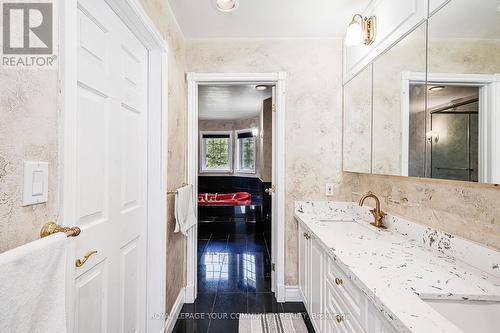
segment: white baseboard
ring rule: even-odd
[[[300,290],[298,286],[285,286],[285,301],[288,302],[303,302],[302,296]]]
[[[189,303],[194,303],[196,298],[195,296],[195,292],[194,285],[187,285],[185,288],[185,303],[191,304]]]
[[[162,333],[170,333],[172,332],[184,303],[185,297],[185,288],[182,288],[179,293],[166,320],[164,329],[163,329]]]

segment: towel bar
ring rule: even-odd
[[[81,231],[82,230],[78,227],[64,227],[59,225],[54,222],[49,222],[45,224],[44,224],[40,232],[40,237],[42,238],[53,234],[58,232],[62,232],[66,233],[67,237],[75,237],[79,235]]]
[[[178,189],[186,186],[189,184],[183,183],[182,183],[181,187],[180,187],[177,189],[173,190],[167,191],[167,195],[174,195],[178,193]]]

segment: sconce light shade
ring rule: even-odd
[[[356,15],[351,22],[348,27],[346,32],[345,41],[345,45],[348,46],[353,46],[362,44],[364,41],[363,24],[362,17],[360,21],[358,14]]]
[[[215,4],[217,9],[222,12],[229,12],[233,11],[237,9],[239,5],[239,0],[215,0]]]

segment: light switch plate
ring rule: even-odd
[[[23,197],[23,206],[39,204],[47,202],[48,198],[48,162],[34,161],[24,161],[24,174]]]
[[[334,184],[328,183],[327,183],[325,187],[325,195],[328,196],[333,196],[334,194]]]

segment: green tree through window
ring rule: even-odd
[[[253,137],[250,138],[244,138],[240,139],[240,169],[245,170],[255,170],[255,141]]]
[[[207,138],[205,142],[206,152],[205,163],[207,168],[216,169],[220,169],[229,167],[229,138]]]

